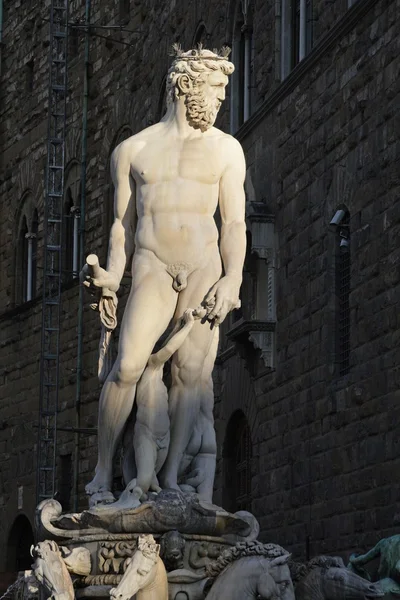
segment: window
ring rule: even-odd
[[[78,276],[80,268],[79,262],[80,258],[80,196],[81,190],[80,181],[81,169],[78,162],[74,162],[67,170],[67,174],[64,189],[63,241],[63,281],[69,281]]]
[[[341,222],[337,225],[335,237],[336,241],[336,267],[335,271],[336,301],[336,362],[338,366],[338,372],[339,376],[345,375],[349,372],[350,362],[350,310],[349,306],[350,284],[350,241],[349,218],[349,211],[340,208],[339,211],[344,212]]]
[[[37,248],[38,226],[38,213],[33,205],[32,196],[28,193],[23,201],[18,228],[16,254],[16,268],[15,272],[16,280],[16,304],[26,303],[36,297],[37,289]]]
[[[119,0],[119,20],[120,24],[126,24],[129,22],[130,18],[130,0]]]
[[[251,432],[246,417],[242,411],[238,410],[232,416],[229,421],[227,428],[223,452],[224,464],[224,506],[231,512],[236,512],[240,510],[244,510],[251,511],[251,461],[252,453]]]
[[[34,60],[32,59],[26,63],[25,67],[26,83],[25,88],[26,86],[26,92],[30,93],[33,91],[34,79]]]
[[[200,22],[196,30],[196,32],[193,39],[193,43],[192,45],[194,48],[200,44],[204,46],[206,46],[207,33],[205,25],[203,22]]]
[[[312,0],[281,0],[281,79],[284,79],[290,72],[310,51],[313,45],[312,32],[312,24],[313,20],[312,13]]]
[[[78,27],[79,23],[80,24],[77,18],[76,21],[69,27],[68,32],[68,60],[72,60],[78,56],[79,52],[79,43],[80,39],[81,31]]]
[[[31,277],[31,297],[34,297],[36,295],[37,287],[37,248],[38,226],[38,213],[35,208],[32,220],[31,231],[31,255],[30,259]],[[29,253],[29,246],[28,248],[28,255]]]
[[[235,70],[232,76],[230,99],[231,107],[231,133],[235,133],[238,128],[249,118],[252,108],[252,75],[253,61],[252,57],[253,47],[252,24],[250,16],[250,4],[247,0],[242,0],[237,3],[234,25],[232,47],[232,61],[235,66]]]

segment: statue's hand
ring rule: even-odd
[[[183,325],[188,324],[193,324],[195,319],[194,314],[194,310],[190,308],[186,310],[185,311],[182,317],[182,323]]]
[[[216,282],[205,297],[202,303],[205,307],[207,311],[207,320],[213,320],[216,325],[218,325],[223,322],[228,313],[234,309],[240,307],[239,291],[241,282],[235,277],[226,275]]]
[[[113,292],[117,292],[119,288],[119,283],[120,283],[116,274],[112,272],[109,272],[99,266],[96,267],[96,276],[90,275],[91,269],[89,265],[85,264],[80,274],[80,280],[83,285],[89,288],[106,288]]]

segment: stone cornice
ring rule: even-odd
[[[336,44],[356,26],[359,21],[380,0],[358,0],[334,25],[317,43],[309,54],[304,58],[263,102],[260,106],[251,116],[239,129],[235,134],[236,139],[242,142],[264,118],[294,89],[310,69],[311,69],[319,62],[323,55],[330,51]]]
[[[268,331],[272,332],[276,330],[275,329],[276,323],[271,321],[259,320],[241,320],[235,325],[227,332],[226,337],[231,340],[235,340],[236,338],[244,333],[247,333],[255,331]]]

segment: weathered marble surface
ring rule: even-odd
[[[45,500],[38,506],[37,513],[38,530],[42,538],[52,538],[56,539],[69,538],[79,539],[87,535],[157,533],[159,534],[177,529],[181,534],[193,534],[209,536],[219,536],[231,543],[256,540],[259,530],[258,522],[251,514],[244,511],[232,514],[214,505],[199,500],[195,494],[188,495],[176,490],[162,490],[158,495],[154,494],[154,498],[134,509],[124,509],[90,510],[75,514],[62,514],[61,505],[54,499]]]

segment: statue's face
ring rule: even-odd
[[[187,116],[188,121],[191,126],[202,131],[205,131],[214,125],[219,109],[225,97],[225,89],[228,83],[228,77],[218,70],[212,71],[205,77],[204,81],[200,81],[193,89],[186,93],[185,100]]]

